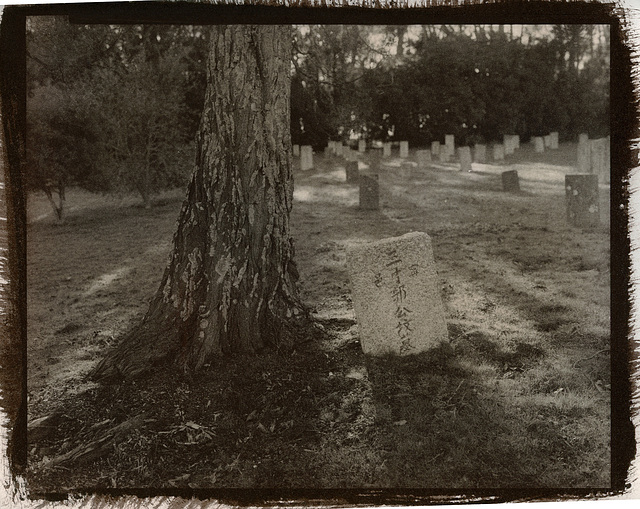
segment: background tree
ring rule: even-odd
[[[213,28],[207,72],[207,89],[203,114],[198,135],[196,167],[181,211],[170,262],[144,320],[94,370],[95,377],[132,376],[170,357],[183,371],[196,370],[208,360],[233,352],[255,352],[267,346],[283,347],[295,342],[297,328],[306,315],[299,298],[295,282],[298,276],[293,259],[293,243],[289,233],[289,214],[292,206],[293,184],[291,166],[289,116],[291,27],[234,25]]]

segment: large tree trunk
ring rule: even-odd
[[[285,26],[214,26],[207,73],[208,85],[197,143],[196,167],[180,217],[172,254],[160,286],[142,323],[126,337],[118,348],[107,356],[93,372],[98,379],[113,375],[132,376],[170,356],[186,371],[198,369],[208,360],[226,353],[258,351],[268,345],[279,346],[292,344],[296,324],[305,314],[296,289],[297,270],[293,261],[293,247],[289,232],[289,215],[292,204],[293,185],[290,153],[289,108],[291,29]]]

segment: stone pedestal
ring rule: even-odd
[[[359,207],[364,210],[379,210],[379,192],[378,173],[367,173],[365,174],[361,174],[359,180]]]
[[[460,170],[468,172],[472,171],[472,163],[471,152],[470,147],[466,146],[458,147],[458,154],[460,162]]]
[[[313,168],[313,154],[312,147],[308,145],[304,145],[300,147],[301,152],[300,157],[300,168],[303,172],[309,170]]]
[[[550,135],[550,149],[554,149],[554,150],[559,148],[559,133],[557,132],[551,132]]]
[[[583,227],[589,227],[599,224],[599,207],[598,184],[598,176],[593,174],[577,174],[575,175],[565,175],[565,181],[566,201],[567,221],[574,226]]]
[[[494,161],[497,161],[504,160],[505,155],[504,152],[504,146],[501,144],[494,144],[493,147],[493,157]]]
[[[440,153],[440,142],[438,141],[433,141],[431,144],[431,152],[432,156],[438,156]]]
[[[485,163],[486,161],[486,146],[483,144],[477,144],[475,145],[474,146],[474,151],[473,155],[474,159],[474,162],[481,163]]]
[[[358,152],[362,153],[366,152],[366,141],[362,139],[358,141]]]
[[[295,157],[299,157],[300,155],[300,147],[298,144],[294,144],[293,147],[293,156]]]
[[[409,145],[408,141],[400,141],[399,154],[400,158],[407,158],[409,155]]]
[[[390,157],[391,155],[391,142],[387,142],[383,143],[383,157]]]
[[[346,183],[359,183],[359,178],[358,161],[349,161],[345,163],[346,179]]]
[[[504,192],[512,192],[516,193],[520,191],[519,181],[518,174],[516,170],[506,171],[501,173],[502,181],[502,187]]]
[[[432,160],[431,155],[431,151],[429,150],[417,150],[416,153],[416,158],[418,165],[418,167],[426,167],[431,161]]]
[[[534,137],[533,139],[534,145],[534,149],[536,153],[543,153],[544,151],[545,145],[544,138],[542,137]]]
[[[424,233],[414,232],[402,236],[350,247],[347,252],[347,265],[353,289],[352,297],[360,334],[360,340],[364,353],[375,356],[389,354],[406,355],[419,353],[435,348],[448,341],[448,333],[440,292],[440,285],[434,261],[430,237]]]

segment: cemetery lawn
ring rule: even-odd
[[[297,171],[292,222],[302,295],[317,320],[317,333],[301,340],[292,352],[265,351],[255,356],[224,359],[191,376],[161,368],[133,381],[99,387],[84,376],[127,329],[141,319],[165,267],[182,198],[181,193],[165,193],[149,211],[132,199],[111,199],[72,189],[68,194],[70,212],[64,225],[54,223],[44,196],[30,196],[28,241],[28,398],[29,428],[29,489],[33,497],[46,493],[112,488],[543,488],[607,488],[610,482],[609,263],[609,186],[600,185],[601,225],[591,229],[571,228],[564,217],[564,176],[575,163],[576,144],[562,144],[559,150],[536,155],[528,145],[501,164],[473,165],[473,173],[460,172],[454,164],[435,163],[408,176],[399,171],[396,153],[380,176],[381,211],[359,211],[357,185],[344,183],[344,164],[315,154],[315,169],[304,173]],[[449,343],[432,352],[400,359],[364,357],[360,346],[345,263],[345,250],[348,245],[400,235],[421,230],[431,237],[449,332]],[[502,193],[500,172],[511,169],[519,170],[521,193]]]

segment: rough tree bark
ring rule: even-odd
[[[196,168],[180,213],[171,256],[160,285],[143,320],[94,370],[93,377],[133,376],[171,356],[184,371],[196,370],[211,358],[234,352],[256,352],[268,345],[279,347],[292,344],[297,329],[307,318],[296,288],[297,272],[293,258],[294,252],[288,226],[293,192],[289,114],[291,28],[284,26],[242,26],[214,26],[207,73],[208,87],[197,142]]]

